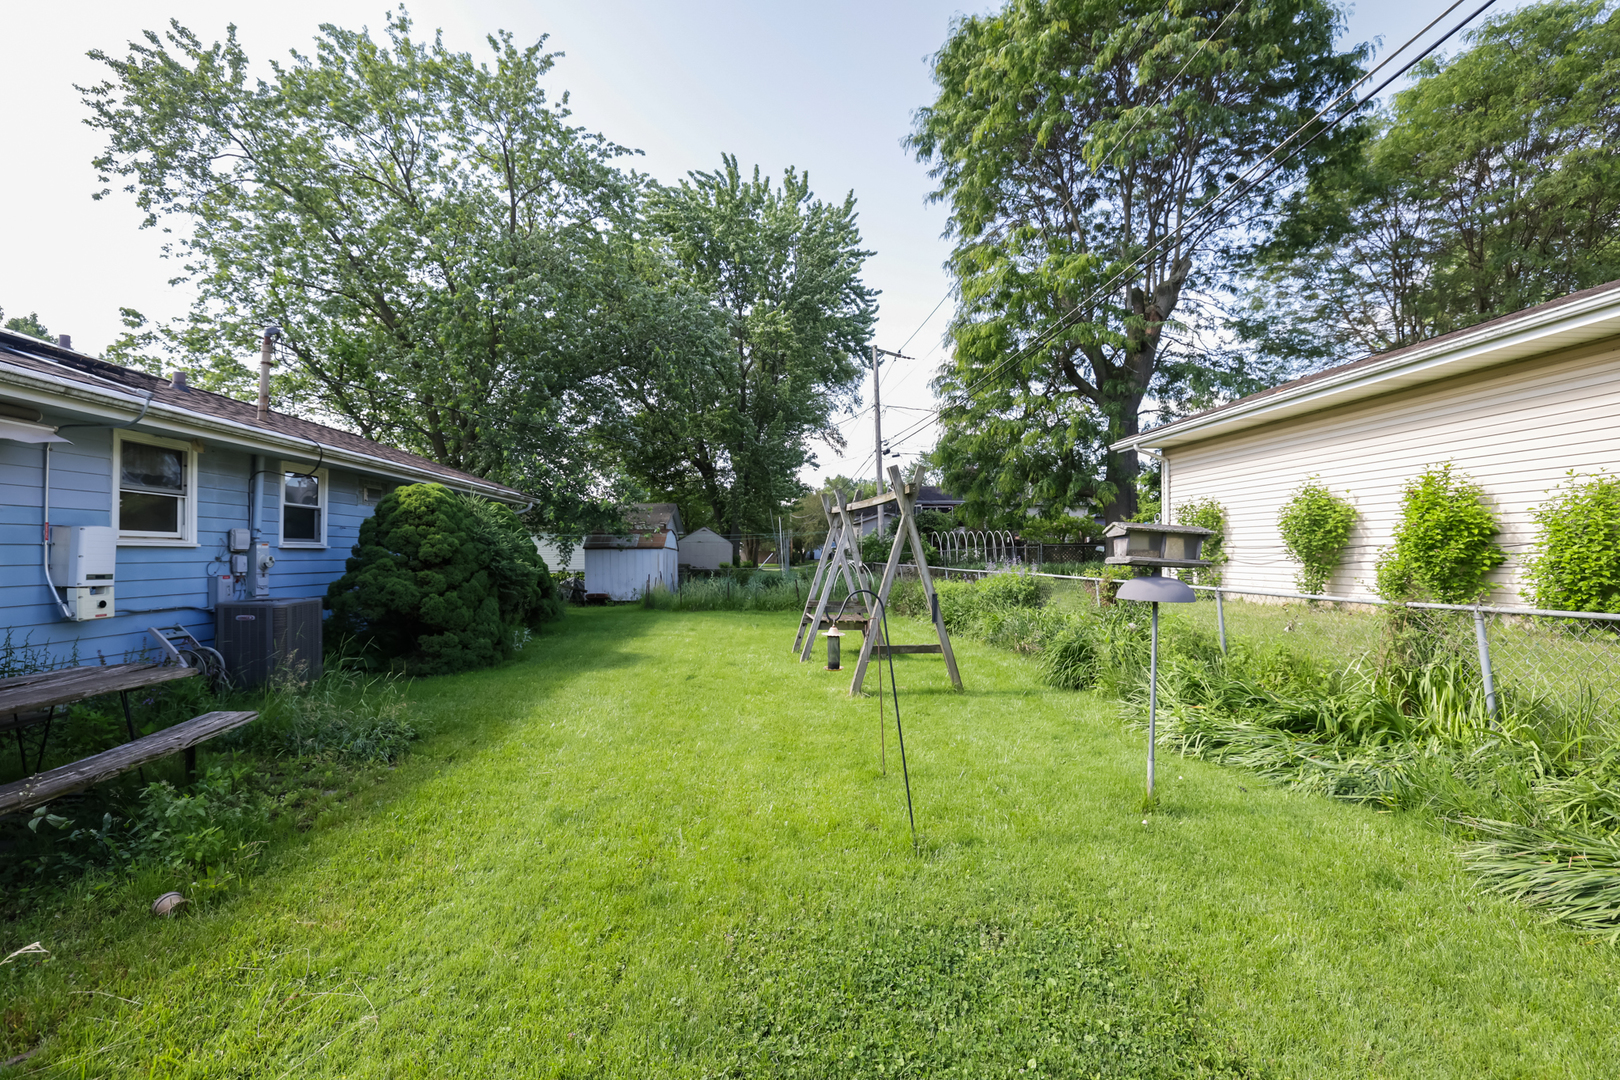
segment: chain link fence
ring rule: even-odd
[[[1164,605],[1161,614],[1167,625],[1185,625],[1206,633],[1228,648],[1240,643],[1254,650],[1277,646],[1318,661],[1325,668],[1345,669],[1355,664],[1415,667],[1444,657],[1465,671],[1489,711],[1496,715],[1509,708],[1620,719],[1620,616],[1478,605],[1392,604],[1377,597],[1336,597],[1227,587],[1193,586],[1200,599],[1191,605]],[[1116,580],[1037,574],[1050,583],[1053,604],[1076,609],[1109,601]]]

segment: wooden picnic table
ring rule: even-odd
[[[144,663],[127,663],[107,666],[80,666],[0,679],[0,731],[13,729],[25,774],[29,769],[20,729],[42,723],[47,729],[41,743],[35,769],[41,764],[51,721],[57,707],[105,694],[119,693],[130,741],[137,740],[128,700],[128,691],[199,675],[200,668]],[[46,711],[44,717],[30,716],[42,710]]]
[[[185,751],[188,777],[195,769],[195,747],[202,742],[254,720],[257,712],[219,711],[206,713],[144,737],[136,736],[128,701],[129,691],[197,676],[201,669],[174,664],[131,663],[107,666],[82,666],[0,679],[0,730],[15,729],[24,772],[29,772],[20,728],[36,721],[47,725],[35,769],[41,765],[51,717],[59,706],[111,693],[119,693],[130,741],[106,751],[0,787],[0,814],[30,809],[174,753]],[[43,719],[31,718],[41,710],[47,711]]]

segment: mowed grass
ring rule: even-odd
[[[896,658],[922,856],[913,853],[889,704],[888,775],[879,772],[878,700],[847,697],[848,679],[790,654],[796,613],[577,611],[506,669],[413,683],[409,695],[436,730],[392,776],[263,856],[248,883],[173,920],[153,920],[145,907],[173,882],[156,874],[95,891],[5,929],[0,954],[37,940],[51,953],[0,966],[0,1008],[9,1052],[39,1051],[0,1076],[328,1077],[483,1076],[1195,1076],[1611,1077],[1620,1058],[1620,953],[1546,925],[1514,904],[1475,893],[1444,838],[1421,818],[1381,814],[1269,788],[1241,771],[1161,757],[1159,809],[1141,813],[1144,743],[1103,699],[1045,689],[1027,658],[958,641],[966,692],[952,693],[937,657]],[[925,627],[907,626],[896,640],[926,640]]]

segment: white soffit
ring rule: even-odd
[[[1244,400],[1141,433],[1114,446],[1167,448],[1198,442],[1278,421],[1324,410],[1555,351],[1573,348],[1620,336],[1620,290],[1606,290],[1577,304],[1561,304],[1547,312],[1518,319],[1505,326],[1483,326],[1475,335],[1466,332],[1391,355],[1386,362],[1359,363],[1250,400]]]
[[[70,443],[68,439],[57,434],[55,427],[0,416],[0,438],[25,443]]]

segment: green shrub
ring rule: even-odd
[[[1530,587],[1524,594],[1538,606],[1550,609],[1620,614],[1620,477],[1602,475],[1583,480],[1572,473],[1570,480],[1552,493],[1550,499],[1535,510],[1535,518],[1540,530],[1535,553],[1527,560],[1526,575]]]
[[[1395,544],[1381,555],[1376,569],[1379,594],[1390,600],[1430,600],[1446,603],[1469,603],[1481,599],[1490,589],[1485,577],[1506,560],[1506,554],[1494,540],[1498,530],[1495,516],[1485,504],[1483,490],[1470,477],[1454,472],[1451,462],[1427,469],[1404,487],[1402,516],[1395,530]]]
[[[1313,477],[1306,480],[1283,507],[1278,520],[1279,531],[1289,556],[1301,566],[1296,575],[1296,585],[1302,593],[1321,594],[1338,565],[1356,519],[1356,511],[1348,501],[1330,491]]]
[[[1201,556],[1212,564],[1208,567],[1181,571],[1181,579],[1193,584],[1218,586],[1221,582],[1221,566],[1227,559],[1223,549],[1226,513],[1223,505],[1215,500],[1207,498],[1184,503],[1176,509],[1175,518],[1177,524],[1208,529],[1212,534],[1203,541]]]
[[[561,615],[562,605],[555,585],[527,533],[509,507],[457,495],[439,483],[398,487],[384,496],[373,516],[363,523],[345,574],[328,588],[327,602],[333,613],[331,629],[418,674],[438,674],[489,665],[513,654],[524,632]]]

